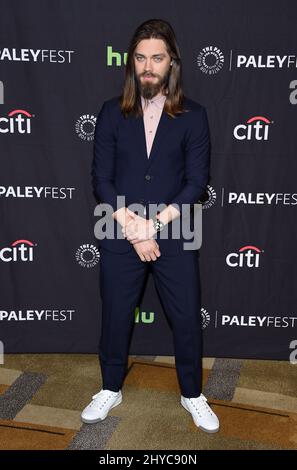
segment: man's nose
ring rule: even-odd
[[[152,63],[151,59],[146,59],[145,64],[145,70],[146,72],[151,71],[152,71]]]

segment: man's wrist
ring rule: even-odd
[[[155,235],[157,231],[156,230],[154,226],[154,223],[153,218],[149,218],[151,219],[148,219],[149,229],[149,231],[151,235],[151,237]]]

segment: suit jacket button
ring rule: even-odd
[[[145,175],[145,178],[148,182],[151,178],[151,176],[149,175]]]

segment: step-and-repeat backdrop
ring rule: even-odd
[[[296,344],[297,302],[296,242],[297,238],[297,173],[296,134],[297,91],[296,5],[290,1],[173,1],[127,2],[90,0],[13,2],[1,0],[0,29],[0,269],[1,273],[0,326],[0,343],[5,352],[48,352],[97,353],[101,324],[101,309],[99,269],[100,253],[94,233],[96,203],[91,185],[91,170],[95,121],[103,102],[121,93],[130,38],[138,25],[149,18],[161,18],[169,21],[175,30],[183,61],[183,82],[185,95],[206,106],[211,132],[211,178],[203,202],[203,243],[199,253],[201,277],[204,356],[270,359],[288,359]],[[174,354],[172,334],[150,273],[144,294],[135,311],[135,325],[130,354]]]

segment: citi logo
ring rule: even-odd
[[[237,140],[250,140],[254,139],[259,141],[260,140],[268,140],[269,130],[270,125],[274,122],[263,116],[254,116],[247,121],[246,124],[239,124],[234,128],[233,135]]]
[[[0,250],[0,261],[7,262],[15,262],[19,261],[28,262],[33,262],[33,250],[35,245],[29,240],[17,240],[12,243],[10,247],[5,247]]]
[[[31,118],[35,116],[31,114],[28,111],[20,109],[17,109],[10,112],[7,117],[0,117],[0,133],[8,133],[13,134],[17,133],[22,134],[31,134]]]
[[[233,268],[235,267],[239,267],[258,268],[260,261],[260,255],[263,251],[254,246],[248,245],[241,248],[238,253],[229,253],[226,258],[227,265]]]

